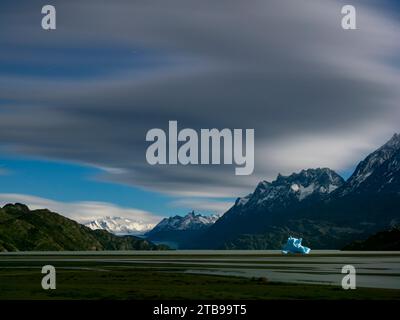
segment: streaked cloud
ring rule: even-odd
[[[4,27],[0,31],[2,42],[0,65],[15,65],[0,72],[0,142],[16,153],[88,164],[107,169],[99,178],[182,197],[233,197],[248,194],[259,180],[309,167],[329,166],[336,170],[343,170],[352,166],[366,153],[400,129],[400,72],[399,68],[400,24],[387,10],[376,10],[377,1],[353,1],[358,13],[358,31],[343,31],[340,22],[342,1],[291,0],[240,0],[204,1],[170,0],[167,7],[163,0],[135,2],[95,0],[82,2],[53,1],[58,10],[58,27],[56,32],[45,33],[38,27],[36,1],[25,1],[23,5],[8,5],[0,14]],[[176,166],[154,167],[145,163],[145,133],[152,128],[167,128],[169,120],[177,120],[181,128],[254,128],[256,143],[255,174],[249,177],[236,177],[229,166]],[[17,14],[19,23],[12,23]]]

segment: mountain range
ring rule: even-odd
[[[280,249],[286,238],[290,235],[302,237],[305,245],[318,249],[331,249],[340,248],[355,240],[364,238],[376,232],[386,229],[399,223],[400,217],[400,135],[395,134],[388,142],[361,161],[347,182],[329,168],[306,169],[288,176],[279,175],[273,182],[263,181],[258,184],[253,193],[238,199],[230,209],[201,235],[192,241],[191,248],[224,249]]]
[[[145,234],[146,238],[149,240],[167,244],[173,247],[183,249],[190,246],[194,238],[198,237],[202,234],[219,219],[218,215],[205,216],[200,214],[195,214],[193,211],[182,217],[178,215],[171,217],[165,218],[161,221],[150,231]]]
[[[146,232],[151,226],[142,224],[132,220],[118,217],[108,217],[92,221],[85,226],[48,210],[31,210],[23,204],[9,204],[0,209],[0,251],[33,250],[121,250],[136,249],[157,250],[166,248],[153,243],[171,243],[181,249],[281,249],[288,236],[302,237],[304,245],[316,249],[367,248],[372,245],[375,249],[383,242],[382,237],[389,239],[399,235],[397,227],[400,223],[400,134],[395,134],[389,141],[368,156],[358,164],[354,172],[347,181],[331,169],[327,168],[308,169],[286,176],[279,174],[274,181],[261,181],[252,193],[237,199],[231,208],[222,216],[204,216],[191,212],[185,216],[175,216],[163,219],[152,229]],[[146,240],[132,236],[117,236],[113,234],[134,234],[145,232]],[[388,233],[378,233],[383,230],[393,230]],[[376,233],[377,237],[367,240]],[[385,248],[391,247],[385,243]]]
[[[114,216],[113,217],[107,216],[106,217],[90,221],[84,224],[86,226],[93,230],[105,230],[111,233],[118,235],[142,235],[150,230],[154,227],[154,224],[150,224],[141,222],[126,218]]]
[[[146,240],[131,236],[116,236],[104,230],[93,230],[63,216],[45,209],[35,210],[31,210],[25,205],[17,203],[15,204],[8,204],[0,209],[0,251],[63,251],[110,250],[161,250],[167,248],[164,246],[158,246]]]

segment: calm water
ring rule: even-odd
[[[179,250],[161,252],[151,251],[74,252],[58,252],[0,253],[0,273],[2,268],[20,268],[34,262],[41,263],[57,260],[59,264],[63,262],[74,262],[74,267],[85,267],[85,263],[89,261],[96,264],[96,268],[117,267],[139,267],[144,265],[150,269],[164,270],[170,272],[171,268],[178,272],[239,276],[244,277],[265,277],[270,281],[305,283],[314,283],[340,286],[343,275],[341,271],[342,267],[349,264],[355,266],[357,273],[357,287],[366,287],[400,289],[400,252],[365,252],[313,251],[310,255],[298,256],[286,256],[277,251],[248,251]]]

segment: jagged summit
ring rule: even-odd
[[[321,197],[330,193],[343,185],[345,180],[335,172],[328,168],[317,168],[315,169],[308,169],[286,176],[279,174],[275,180],[271,182],[265,181],[261,181],[257,186],[254,192],[242,198],[238,198],[236,201],[235,206],[262,205],[269,207],[288,204],[294,201],[301,201],[311,196],[316,196]]]
[[[334,171],[328,168],[317,168],[313,169],[304,169],[297,173],[293,173],[289,176],[285,176],[281,174],[278,174],[277,178],[274,183],[278,183],[282,182],[285,183],[285,181],[292,180],[302,180],[307,183],[311,183],[316,180],[320,181],[323,183],[332,182],[336,184],[340,184],[343,183],[343,178]]]
[[[149,233],[153,233],[163,231],[188,230],[198,230],[209,226],[213,224],[219,217],[218,215],[204,216],[200,214],[196,214],[192,211],[183,217],[178,215],[171,217],[165,218],[154,227]]]
[[[382,146],[367,156],[364,160],[359,163],[351,177],[349,178],[344,187],[339,190],[338,194],[342,196],[352,192],[356,193],[368,191],[373,192],[380,192],[388,189],[384,186],[387,184],[393,184],[394,182],[399,180],[398,174],[400,169],[400,164],[399,160],[400,156],[400,134],[396,134]]]
[[[389,148],[399,149],[400,147],[400,135],[399,133],[395,133],[392,137],[392,138],[387,141],[382,147],[378,149]]]

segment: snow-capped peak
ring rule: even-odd
[[[339,193],[340,195],[344,195],[357,189],[386,162],[391,159],[400,152],[400,134],[394,134],[392,138],[386,143],[378,149],[367,156],[364,160],[359,163],[351,177],[348,180],[344,188],[341,189]],[[391,170],[398,170],[398,166],[394,168],[392,166]]]
[[[312,195],[316,195],[321,197],[331,193],[333,191],[344,184],[344,180],[335,172],[327,168],[306,169],[298,173],[294,173],[288,176],[284,176],[279,173],[275,181],[271,182],[265,181],[260,182],[253,193],[243,198],[238,198],[235,203],[235,206],[239,207],[250,206],[264,206],[269,207],[286,205],[295,201],[302,201]]]
[[[171,217],[165,218],[153,228],[150,232],[168,231],[175,230],[198,230],[211,225],[219,218],[219,215],[204,216],[200,214],[195,214],[193,211],[182,217],[178,215]]]
[[[112,233],[120,235],[127,234],[138,235],[143,234],[150,230],[154,227],[154,224],[144,223],[139,221],[135,221],[127,218],[112,216],[114,217],[106,216],[103,218],[97,219],[84,224],[88,227],[93,230],[100,229],[105,230]]]

